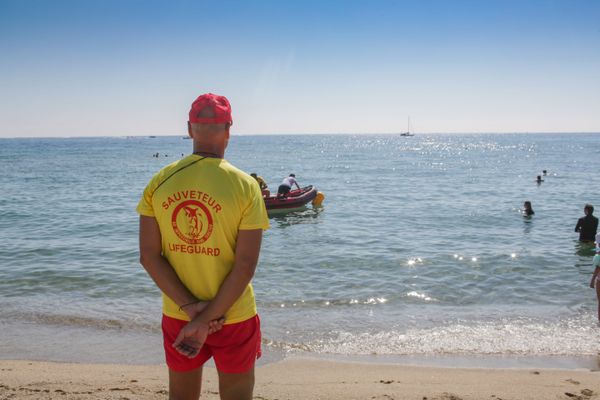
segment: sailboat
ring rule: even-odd
[[[400,136],[414,136],[414,134],[410,133],[410,117],[408,117],[407,131],[403,133],[400,134]]]

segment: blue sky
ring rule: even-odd
[[[415,133],[528,132],[600,132],[600,1],[569,0],[393,1],[316,1],[308,0],[186,1],[88,0],[58,1],[0,0],[0,137],[185,134],[188,106],[200,93],[211,92],[227,95],[233,106],[234,134],[311,133],[389,133],[405,131],[408,115]]]

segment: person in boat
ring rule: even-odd
[[[278,192],[277,197],[286,197],[292,188],[293,184],[294,186],[295,184],[298,189],[301,189],[295,177],[295,174],[291,173],[288,177],[284,178],[278,189]]]
[[[584,212],[585,216],[579,219],[575,228],[575,232],[579,232],[579,241],[586,242],[594,242],[597,231],[598,223],[598,218],[593,216],[594,207],[590,204],[586,204],[584,207]]]
[[[592,262],[594,270],[590,284],[591,288],[595,289],[597,297],[598,305],[598,319],[600,323],[600,234],[596,234],[595,239],[595,254]]]
[[[137,208],[140,218],[140,262],[163,293],[163,316],[162,320],[163,340],[169,379],[169,399],[196,399],[200,397],[203,365],[212,357],[218,373],[221,399],[251,399],[255,380],[254,373],[255,361],[261,354],[260,322],[256,309],[255,295],[250,282],[255,272],[260,251],[263,230],[269,228],[269,220],[260,190],[254,179],[225,160],[224,153],[229,141],[232,122],[230,102],[224,97],[209,93],[199,96],[192,105],[189,113],[188,132],[193,142],[193,154],[166,166],[153,177],[145,189]]]
[[[524,216],[531,216],[535,214],[534,210],[532,209],[532,205],[530,201],[525,201],[524,203],[522,212]]]
[[[255,173],[251,173],[250,175],[257,181],[261,190],[263,197],[267,197],[270,196],[270,191],[267,184],[263,178]]]

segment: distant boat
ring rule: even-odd
[[[407,131],[403,133],[400,134],[400,136],[413,136],[415,135],[410,132],[410,117],[408,117]]]

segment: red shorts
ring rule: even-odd
[[[179,353],[172,345],[180,331],[188,322],[163,315],[162,325],[166,363],[170,369],[180,372],[186,372],[200,367],[213,356],[217,370],[226,373],[242,373],[248,371],[254,366],[255,360],[261,356],[261,341],[260,320],[258,315],[239,323],[224,325],[221,330],[209,335],[199,354],[191,359]]]

